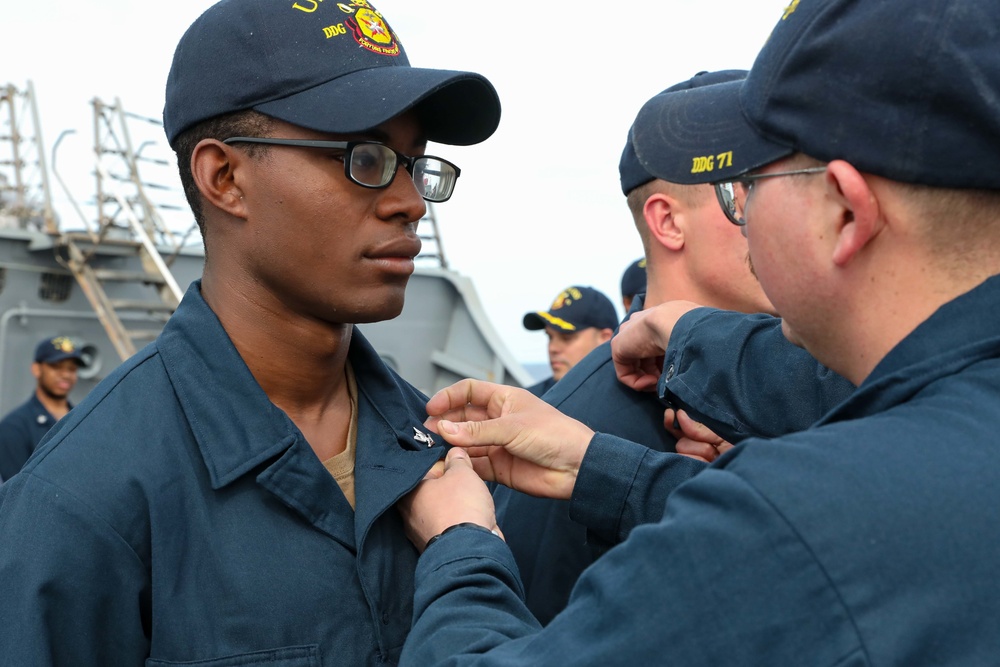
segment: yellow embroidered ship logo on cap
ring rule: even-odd
[[[56,337],[50,341],[53,347],[63,353],[71,353],[75,351],[75,347],[72,341],[66,337]]]
[[[569,288],[559,294],[551,305],[550,310],[555,310],[563,308],[572,304],[574,300],[578,300],[582,298],[582,293],[577,288]]]
[[[401,49],[388,25],[377,11],[365,2],[357,2],[361,7],[356,11],[355,15],[344,22],[359,45],[377,54],[391,56],[399,55]]]

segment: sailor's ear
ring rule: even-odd
[[[246,213],[242,190],[239,185],[240,170],[248,166],[250,158],[246,153],[214,139],[204,139],[195,146],[191,156],[191,170],[194,181],[203,198],[207,203],[236,217],[245,218]]]
[[[677,199],[661,192],[656,192],[648,197],[643,207],[643,215],[652,240],[671,250],[679,250],[683,248],[685,241],[683,226],[679,221],[677,214],[679,207],[679,203]]]
[[[877,198],[863,174],[847,162],[840,160],[834,160],[827,165],[826,178],[830,201],[837,203],[840,209],[833,231],[837,238],[832,257],[835,264],[842,266],[846,265],[866,247],[880,232],[885,222],[882,216]]]

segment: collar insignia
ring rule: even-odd
[[[415,427],[414,428],[414,439],[418,442],[426,444],[428,447],[432,447],[434,443],[433,438],[429,435],[424,433]]]

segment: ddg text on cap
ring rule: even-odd
[[[671,159],[671,152],[674,148],[670,143],[658,143],[658,127],[637,126],[638,116],[636,122],[630,127],[619,165],[620,181],[623,194],[628,195],[631,190],[656,178],[679,183],[685,182],[666,178],[659,174],[655,175],[645,168],[636,155],[635,141],[637,131],[644,154],[661,153],[662,159]],[[713,72],[702,71],[685,81],[673,85],[664,90],[660,95],[711,85],[716,83],[743,80],[747,74],[747,70],[721,70]]]
[[[171,146],[183,131],[201,122],[220,115],[251,109],[298,126],[326,133],[345,134],[366,131],[410,110],[416,113],[429,141],[459,145],[475,144],[491,136],[500,121],[500,103],[494,87],[486,78],[476,73],[411,67],[401,42],[382,14],[367,1],[278,3],[271,0],[222,0],[208,9],[186,31],[176,49],[167,82],[163,122]]]

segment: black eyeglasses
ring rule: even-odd
[[[233,137],[223,140],[224,144],[249,143],[324,149],[341,149],[345,151],[342,157],[338,156],[343,162],[347,179],[365,188],[380,189],[388,187],[392,182],[398,169],[398,164],[402,164],[411,176],[417,191],[423,199],[432,202],[445,202],[452,196],[457,179],[461,173],[459,168],[451,162],[438,157],[428,155],[411,157],[401,153],[382,143],[374,141],[353,141],[349,142],[252,137]]]
[[[821,173],[826,170],[826,166],[778,172],[765,173],[743,176],[731,181],[718,182],[713,184],[718,201],[729,221],[738,226],[746,226],[745,211],[755,181],[763,179],[777,177],[797,175]]]

